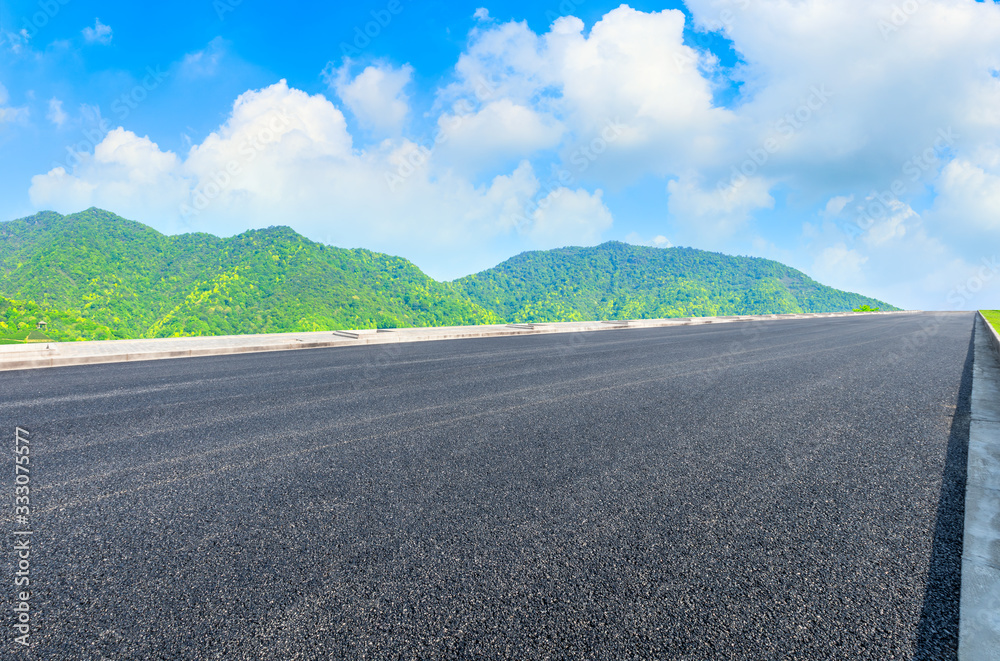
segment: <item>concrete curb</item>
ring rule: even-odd
[[[962,661],[1000,661],[1000,336],[980,312],[977,316],[973,373],[973,385],[963,543],[958,657]]]
[[[273,334],[126,340],[39,343],[26,345],[0,345],[0,371],[91,364],[315,348],[354,346],[373,344],[578,332],[708,324],[758,320],[804,319],[866,315],[883,315],[913,313],[918,311],[895,311],[891,312],[782,314],[774,315],[682,318],[543,323],[392,329],[368,329]]]

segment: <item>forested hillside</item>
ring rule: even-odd
[[[0,224],[0,341],[130,338],[540,321],[847,310],[864,305],[893,309],[883,302],[823,286],[798,271],[769,260],[728,256],[685,248],[647,248],[612,242],[600,246],[524,253],[486,271],[450,283],[436,282],[404,258],[358,249],[343,249],[312,242],[287,227],[271,227],[224,239],[208,234],[164,235],[144,225],[96,208],[65,216],[50,211]],[[38,321],[46,321],[47,329],[29,338]]]
[[[592,248],[575,247],[522,253],[493,268],[455,281],[473,300],[511,321],[524,322],[552,320],[662,318],[666,317],[809,312],[847,311],[865,305],[884,310],[897,309],[881,301],[821,285],[801,272],[769,259],[731,256],[688,248],[653,248],[610,242]]]
[[[50,212],[0,224],[0,297],[33,302],[48,320],[48,334],[55,339],[67,339],[65,335],[98,339],[322,330],[326,329],[492,323],[500,321],[495,314],[473,303],[451,285],[434,281],[405,259],[364,250],[346,250],[312,242],[284,226],[255,230],[225,239],[206,234],[163,235],[150,228],[103,211],[93,209],[64,217]],[[20,324],[32,324],[38,315],[21,315]]]

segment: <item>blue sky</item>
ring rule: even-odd
[[[915,308],[946,310],[998,305],[1000,272],[994,247],[1000,244],[1000,7],[964,0],[892,2],[849,0],[692,0],[674,3],[421,3],[402,0],[341,5],[223,0],[158,4],[37,0],[0,3],[0,220],[52,209],[66,213],[96,205],[171,233],[202,230],[228,236],[255,227],[284,223],[318,241],[403,255],[436,278],[449,279],[483,269],[523,250],[623,240],[657,246],[681,245],[779,259],[828,284]]]

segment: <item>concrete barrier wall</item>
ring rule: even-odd
[[[600,331],[752,321],[807,319],[844,316],[904,314],[908,311],[892,312],[846,312],[717,317],[704,317],[576,322],[533,323],[393,329],[367,329],[250,335],[43,343],[27,345],[0,345],[0,371],[74,365],[217,355],[241,353],[393,343],[557,333]]]

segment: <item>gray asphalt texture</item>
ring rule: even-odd
[[[12,449],[15,424],[32,433],[33,612],[37,627],[27,654],[12,643],[11,586],[3,591],[5,651],[13,658],[64,659],[854,659],[955,658],[973,319],[972,313],[758,322],[330,349],[7,372],[0,379],[0,423]],[[4,528],[13,531],[13,452],[1,473]]]

